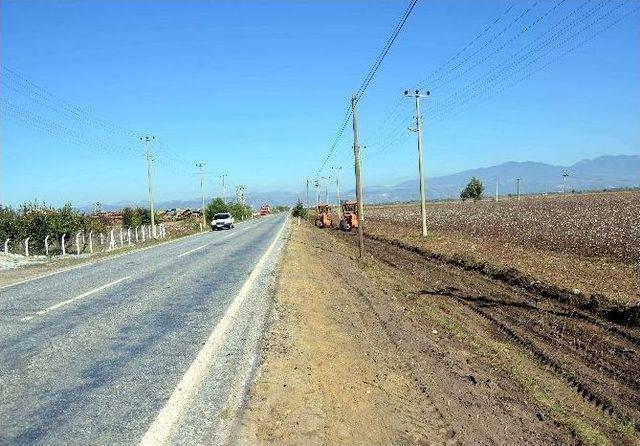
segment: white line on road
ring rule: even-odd
[[[114,281],[99,287],[95,288],[75,297],[62,301],[54,305],[39,311],[35,313],[35,315],[23,317],[21,320],[24,321],[28,321],[32,319],[37,315],[43,315],[49,312],[83,298],[117,284],[121,282],[130,278],[130,276],[127,276]]]
[[[209,336],[205,343],[172,393],[169,399],[151,425],[140,442],[139,446],[158,446],[166,443],[174,427],[184,413],[190,400],[200,387],[205,374],[209,368],[214,357],[221,346],[224,335],[234,321],[237,312],[249,294],[253,285],[263,268],[288,222],[287,217],[282,226],[267,249],[261,257],[224,315]]]
[[[203,245],[188,251],[178,255],[177,258],[180,258],[187,255],[202,249],[208,246],[210,244],[207,244]]]
[[[33,277],[11,283],[6,285],[0,286],[0,290],[6,289],[27,283],[59,274],[85,267],[98,264],[116,259],[128,255],[142,252],[169,244],[186,240],[193,237],[202,236],[209,234],[209,230],[205,232],[187,235],[152,245],[138,248],[137,247],[127,251],[97,259],[90,260],[86,262]],[[251,227],[256,227],[267,219],[254,220],[256,219],[241,223],[247,227],[242,229],[245,230]]]

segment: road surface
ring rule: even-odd
[[[0,289],[0,444],[79,444],[221,444],[233,439],[235,413],[240,407],[253,371],[270,306],[275,261],[282,243],[286,217],[281,215],[244,223],[229,231],[204,233]]]

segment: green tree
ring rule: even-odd
[[[252,216],[252,211],[250,207],[239,203],[235,203],[227,206],[227,211],[233,216],[236,221],[242,221],[247,219]]]
[[[484,190],[484,187],[481,181],[477,177],[472,177],[460,194],[460,197],[463,201],[467,199],[471,199],[477,201],[482,198],[482,194]]]
[[[292,216],[294,217],[298,217],[305,218],[307,213],[305,208],[301,200],[299,198],[295,206],[293,207],[292,212]]]
[[[218,213],[229,212],[228,206],[225,203],[221,198],[215,198],[209,202],[205,208],[205,217],[208,222],[212,221],[214,215]]]
[[[130,227],[134,228],[142,224],[141,208],[135,209],[127,207],[122,210],[122,227]]]

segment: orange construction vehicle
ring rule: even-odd
[[[358,201],[344,201],[342,204],[342,218],[339,223],[339,229],[345,231],[349,231],[353,228],[358,228],[359,223],[358,212]]]
[[[317,205],[317,215],[315,221],[315,225],[319,228],[332,227],[332,221],[329,212],[330,212],[330,208],[328,204],[321,204],[323,203]]]

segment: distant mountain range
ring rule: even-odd
[[[481,180],[485,186],[485,195],[495,194],[495,184],[497,178],[500,195],[516,194],[516,179],[520,177],[520,189],[522,194],[553,192],[561,192],[564,178],[566,191],[598,190],[604,189],[640,187],[640,155],[619,155],[617,156],[604,156],[589,160],[582,160],[570,166],[562,166],[530,161],[524,162],[508,162],[490,167],[466,170],[454,174],[426,179],[427,195],[429,199],[438,199],[457,198],[461,190],[471,177],[475,176]],[[418,198],[418,179],[406,181],[392,186],[364,186],[365,202],[372,203],[397,202],[414,200]],[[267,203],[273,206],[294,204],[300,195],[296,193],[281,191],[247,193],[247,201],[255,208]],[[176,200],[157,203],[157,209],[190,208],[199,208],[200,200],[195,198],[191,200]],[[137,203],[120,202],[103,207],[108,210],[131,206]],[[341,198],[351,198],[355,196],[354,189],[343,192]],[[329,201],[335,201],[335,196],[330,192]],[[145,206],[146,202],[137,204]],[[569,176],[563,177],[564,172]]]
[[[484,183],[486,195],[494,195],[497,179],[499,192],[503,195],[516,193],[516,179],[520,177],[520,189],[522,194],[553,192],[560,192],[564,186],[567,191],[595,190],[619,188],[640,187],[640,155],[620,155],[618,156],[604,156],[589,160],[582,160],[570,166],[561,166],[529,161],[525,162],[508,162],[485,168],[472,169],[445,176],[426,179],[427,196],[431,199],[457,198],[461,190],[473,175]],[[418,198],[418,179],[408,181],[389,187],[371,187],[364,189],[367,202],[383,202],[406,201]]]

